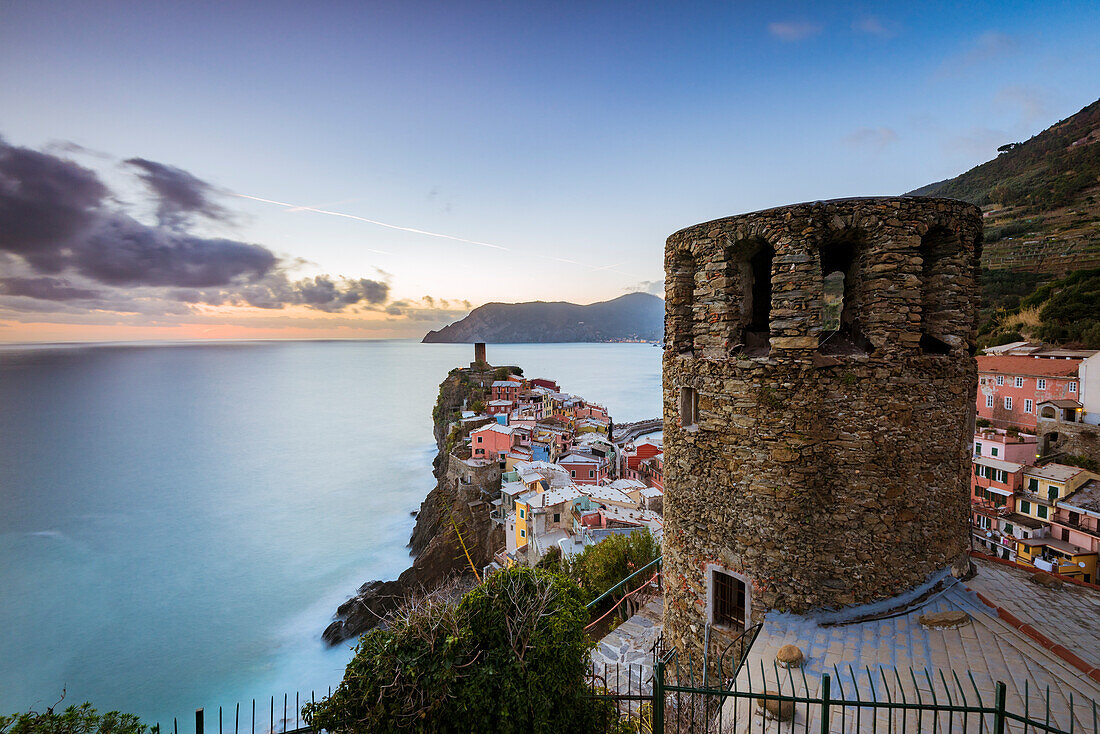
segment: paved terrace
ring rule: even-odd
[[[867,668],[875,680],[878,700],[899,700],[902,690],[913,703],[919,691],[927,702],[934,686],[939,702],[946,702],[948,690],[956,702],[960,701],[952,670],[958,675],[968,701],[974,706],[977,690],[986,706],[993,706],[995,682],[1007,684],[1007,708],[1023,715],[1025,698],[1032,718],[1045,719],[1043,692],[1049,687],[1051,724],[1071,731],[1070,695],[1073,701],[1073,730],[1093,731],[1093,701],[1100,701],[1100,671],[1086,670],[1100,659],[1100,590],[1067,584],[1055,590],[1032,583],[1029,572],[975,558],[977,576],[966,582],[955,582],[924,607],[894,618],[824,628],[808,617],[770,613],[737,681],[738,689],[760,691],[765,688],[790,694],[818,696],[822,672],[833,676],[831,698],[855,699],[856,687],[865,701],[871,694]],[[756,703],[729,698],[723,712],[723,731],[789,732],[795,730],[821,731],[817,711],[797,707],[792,724],[763,719],[755,713]],[[973,621],[955,629],[926,629],[917,621],[923,613],[956,610],[967,611]],[[871,717],[865,711],[857,727],[853,709],[846,709],[844,719],[834,710],[827,730],[837,732],[872,730]],[[780,646],[793,643],[807,656],[802,671],[789,672],[773,665]],[[933,730],[931,718],[927,713],[919,723],[914,714],[907,717],[909,731]],[[950,724],[944,714],[937,723],[940,731],[953,731],[962,727],[958,714]],[[1009,721],[1007,732],[1023,732],[1021,725]],[[885,713],[879,715],[878,730],[885,730]],[[880,668],[885,666],[889,685],[882,683]],[[977,716],[971,717],[968,724],[977,732]],[[1033,631],[1021,630],[1021,623],[1033,626]],[[932,677],[931,687],[924,676],[926,669]],[[1076,664],[1064,649],[1079,657]],[[902,716],[895,711],[895,729]],[[895,665],[902,678],[894,680]],[[940,670],[947,685],[940,685]]]

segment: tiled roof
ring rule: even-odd
[[[1057,377],[1072,377],[1077,375],[1077,370],[1081,360],[1069,359],[1043,359],[1026,356],[977,356],[978,373],[994,373],[1010,375]]]

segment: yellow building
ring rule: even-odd
[[[1096,580],[1097,553],[1051,537],[1017,540],[1017,562],[1033,566],[1038,569],[1092,582]]]
[[[530,528],[529,520],[530,506],[526,503],[517,500],[516,505],[515,534],[515,546],[518,550],[524,547],[528,544],[528,536]]]

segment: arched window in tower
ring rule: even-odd
[[[860,314],[863,297],[863,282],[859,256],[862,249],[862,238],[857,232],[845,231],[827,240],[822,245],[820,251],[823,291],[823,300],[821,317],[822,331],[819,340],[819,348],[822,353],[833,354],[865,353],[871,351],[871,345],[863,335]]]
[[[921,269],[921,327],[920,350],[927,354],[948,354],[952,348],[943,338],[948,325],[944,321],[944,316],[950,310],[950,304],[958,284],[953,281],[949,264],[952,254],[958,251],[960,243],[957,234],[943,227],[933,227],[922,237],[919,251],[922,262]]]
[[[674,259],[666,289],[666,308],[669,315],[666,325],[665,343],[673,348],[676,353],[688,353],[694,351],[695,323],[695,277],[698,269],[695,260],[688,253],[679,253]]]

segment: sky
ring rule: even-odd
[[[451,322],[481,303],[553,300],[592,303],[637,290],[663,294],[662,253],[668,234],[701,221],[800,201],[898,193],[959,174],[1079,110],[1100,95],[1100,2],[801,3],[205,2],[69,2],[0,0],[0,342],[237,338],[411,338]]]

